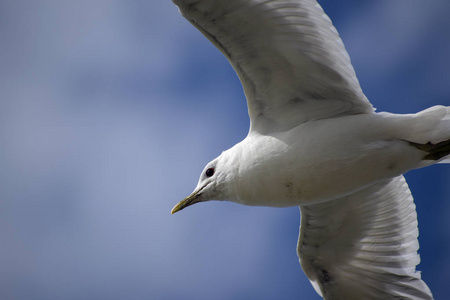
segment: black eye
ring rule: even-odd
[[[214,170],[215,172],[214,168],[210,168],[208,169],[207,169],[205,173],[207,177],[210,177],[214,175]]]

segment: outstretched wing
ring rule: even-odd
[[[343,115],[373,112],[373,107],[363,94],[348,55],[340,38],[331,21],[315,0],[172,0],[180,9],[183,16],[202,32],[227,58],[237,73],[241,81],[246,95],[251,123],[251,129],[263,133],[287,130],[312,119],[320,119]]]
[[[302,267],[317,291],[326,299],[432,299],[431,291],[421,279],[420,273],[414,269],[420,261],[418,253],[418,232],[416,211],[412,196],[403,176],[375,184],[349,196],[325,203],[301,207],[301,224],[298,245],[298,253]]]

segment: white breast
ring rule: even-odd
[[[264,135],[252,133],[241,143],[235,147],[241,147],[242,160],[240,160],[239,175],[236,181],[239,203],[249,205],[270,206],[283,207],[317,203],[336,198],[355,192],[377,181],[399,175],[408,170],[415,168],[421,160],[421,153],[406,143],[388,134],[395,131],[389,126],[398,126],[398,118],[392,123],[388,115],[368,114],[314,121],[303,124],[287,132]]]

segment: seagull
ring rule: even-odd
[[[299,206],[301,215],[300,228],[297,250],[301,267],[317,293],[325,299],[433,299],[432,293],[415,267],[420,263],[417,215],[411,193],[403,176],[405,172],[438,163],[450,163],[450,107],[435,106],[414,114],[395,114],[376,111],[363,93],[343,43],[329,18],[315,0],[173,0],[183,16],[208,38],[226,57],[240,78],[247,101],[251,125],[246,138],[207,164],[192,194],[178,203],[172,210],[172,214],[196,203],[214,200],[222,200],[253,206],[288,207]]]

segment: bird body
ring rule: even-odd
[[[410,170],[449,161],[450,149],[450,107],[435,106],[415,114],[401,115],[375,111],[361,90],[349,57],[339,36],[331,21],[315,0],[174,0],[184,17],[196,27],[226,56],[240,78],[246,96],[251,124],[247,137],[206,165],[192,194],[181,201],[172,210],[172,214],[195,203],[216,200],[232,201],[240,204],[277,207],[300,206],[301,222],[297,251],[302,268],[318,294],[327,299],[432,299],[432,294],[416,269],[419,260],[418,227],[414,201],[402,174]]]
[[[362,114],[307,122],[288,131],[262,135],[252,131],[243,141],[221,155],[219,161],[223,161],[227,166],[216,164],[217,178],[221,176],[221,169],[229,170],[234,168],[227,183],[235,187],[235,191],[226,196],[227,200],[233,199],[240,204],[252,205],[284,207],[319,203],[352,193],[378,181],[397,176],[420,165],[424,152],[412,146],[400,136],[391,135],[396,131],[402,131],[398,127],[410,122],[414,115],[403,116],[403,124],[398,119],[398,115],[385,114]]]

